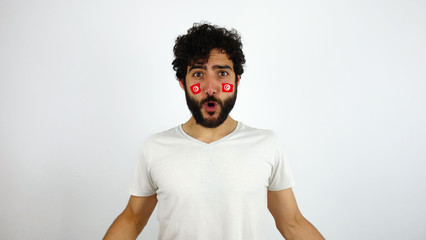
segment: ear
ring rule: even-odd
[[[179,79],[179,84],[183,91],[184,90],[185,92],[185,88],[183,83],[183,79]]]
[[[240,82],[241,75],[237,75],[237,86],[239,86]]]

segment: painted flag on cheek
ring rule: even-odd
[[[233,92],[233,85],[229,83],[222,83],[222,91],[225,92]]]
[[[200,87],[200,83],[196,83],[198,84],[195,84],[191,86],[190,87],[191,90],[194,95],[199,94],[201,91]]]

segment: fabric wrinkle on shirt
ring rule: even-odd
[[[253,128],[238,122],[236,129],[225,137],[211,143],[202,142],[186,134],[180,126],[171,129],[151,136],[143,144],[142,155],[139,160],[129,187],[129,194],[136,196],[149,196],[157,193],[158,204],[157,217],[160,223],[160,229],[159,240],[261,240],[266,238],[264,222],[267,212],[267,191],[276,191],[286,189],[294,186],[294,179],[283,153],[282,143],[272,131]]]

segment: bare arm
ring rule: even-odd
[[[135,240],[147,223],[157,203],[156,195],[145,197],[141,197],[131,196],[129,200],[128,204],[124,211],[119,215],[108,230],[103,240]]]
[[[268,191],[268,208],[275,220],[276,225],[281,234],[285,239],[290,240],[324,240],[323,236],[319,232],[309,221],[305,219],[299,210],[292,190],[291,188],[279,191]]]

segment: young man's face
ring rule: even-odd
[[[185,90],[185,94],[188,106],[197,123],[204,127],[211,128],[215,128],[222,124],[227,118],[235,103],[237,94],[237,87],[241,76],[236,76],[233,67],[233,63],[225,52],[221,52],[218,48],[210,51],[208,62],[200,62],[188,67],[185,82],[181,78],[180,83],[181,87]]]

